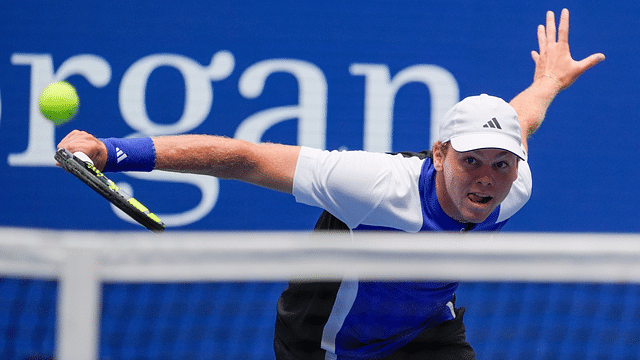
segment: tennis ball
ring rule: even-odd
[[[60,125],[72,119],[77,113],[79,106],[79,98],[75,89],[72,85],[64,81],[52,83],[44,89],[39,98],[39,108],[43,116],[58,125]]]

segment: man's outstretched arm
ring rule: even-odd
[[[534,79],[532,85],[516,96],[510,103],[516,110],[521,125],[523,145],[528,149],[527,139],[539,128],[543,121],[549,106],[559,92],[567,88],[587,70],[605,59],[604,54],[598,53],[591,55],[580,61],[574,60],[571,56],[568,40],[569,30],[569,13],[568,9],[562,9],[559,25],[556,32],[555,17],[552,11],[547,12],[546,25],[539,25],[537,31],[539,47],[539,52],[532,51],[532,57],[535,63]]]
[[[271,189],[288,193],[292,192],[294,174],[300,148],[296,146],[291,146],[265,143],[255,144],[240,140],[217,136],[203,135],[177,135],[152,138],[155,151],[155,165],[153,169],[177,172],[204,174],[224,179],[235,179]],[[109,155],[107,148],[103,142],[92,135],[82,131],[75,130],[70,133],[58,144],[58,148],[64,148],[71,152],[81,151],[90,157],[98,169],[104,170]]]

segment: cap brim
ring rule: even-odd
[[[464,152],[482,149],[500,149],[508,151],[519,157],[519,158],[526,161],[526,155],[520,143],[510,137],[497,133],[477,133],[475,134],[467,134],[455,137],[450,140],[453,148],[459,152]]]

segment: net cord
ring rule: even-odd
[[[346,274],[353,274],[362,280],[510,281],[640,283],[640,242],[637,234],[531,233],[496,233],[464,234],[380,232],[335,233],[285,232],[167,232],[162,237],[146,232],[55,231],[13,228],[0,228],[0,276],[52,279],[58,280],[58,297],[56,339],[56,359],[98,359],[99,317],[102,283],[115,282],[279,281],[293,279],[322,280],[339,280]]]

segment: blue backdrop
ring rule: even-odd
[[[537,49],[536,26],[544,22],[546,9],[558,12],[565,6],[571,10],[570,44],[574,58],[581,59],[595,52],[604,52],[608,59],[587,73],[554,101],[543,126],[530,141],[530,162],[534,179],[533,199],[505,228],[512,231],[640,231],[635,190],[640,174],[636,161],[639,131],[638,91],[640,3],[589,1],[486,2],[472,1],[238,1],[228,2],[86,1],[45,2],[4,0],[0,17],[0,217],[0,225],[70,229],[143,229],[120,218],[101,197],[53,164],[54,145],[72,129],[83,129],[100,137],[200,133],[336,149],[421,150],[430,146],[431,123],[442,114],[442,109],[467,96],[486,92],[509,100],[530,84],[534,68],[529,52]],[[143,177],[132,174],[114,174],[110,176],[162,218],[172,229],[233,230],[274,229],[310,229],[321,210],[294,203],[294,198],[241,183],[194,176],[171,177],[162,173]],[[37,95],[49,82],[66,79],[77,88],[82,104],[76,119],[57,128],[45,121],[37,111]]]

